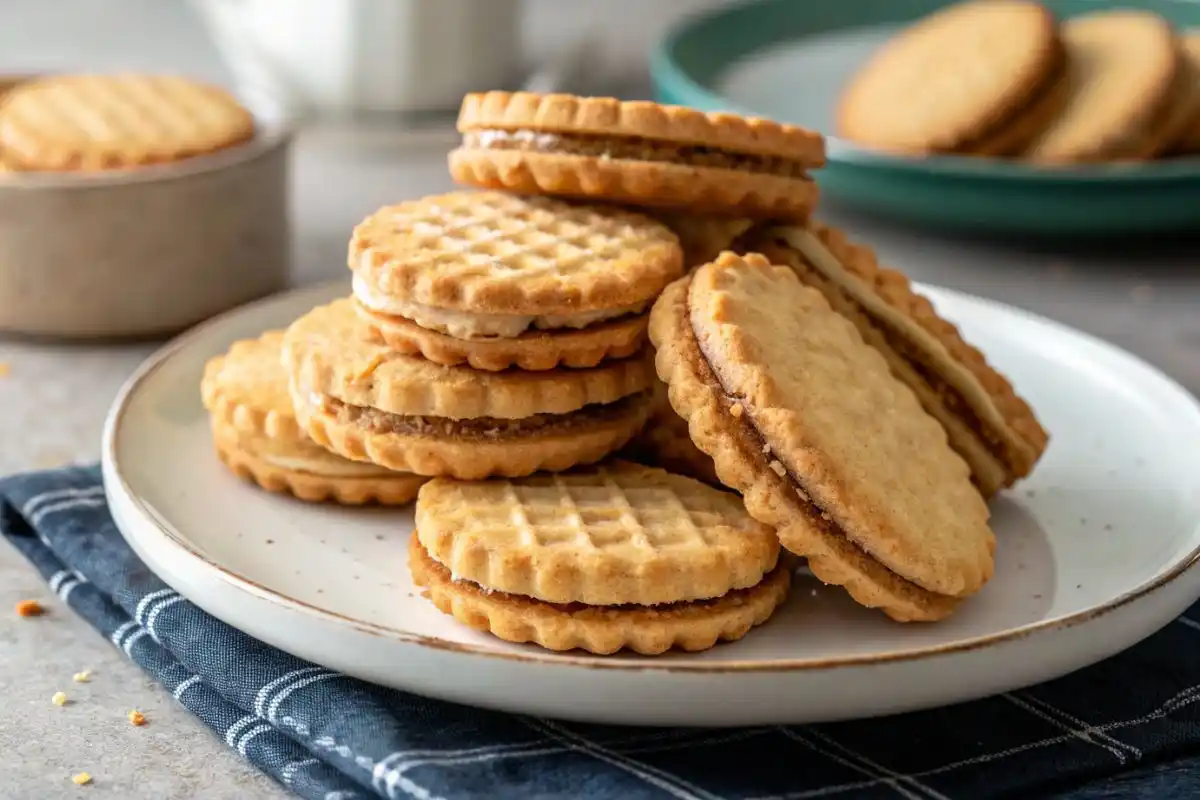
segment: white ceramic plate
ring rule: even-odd
[[[204,361],[238,339],[286,323],[316,304],[347,293],[348,285],[303,289],[232,312],[185,334],[148,361],[128,382],[107,420],[103,455],[107,492],[114,516],[132,547],[165,581],[210,613],[285,651],[372,682],[475,705],[562,718],[632,724],[732,725],[806,722],[877,715],[966,700],[1053,678],[1126,648],[1170,621],[1200,595],[1200,571],[1188,569],[1200,553],[1200,407],[1185,391],[1146,364],[1100,341],[1006,307],[942,290],[926,289],[942,312],[954,320],[1025,393],[1053,434],[1053,443],[1033,477],[993,503],[999,562],[994,579],[953,618],[935,625],[900,625],[852,603],[843,593],[801,575],[784,610],[742,641],[701,653],[644,657],[559,654],[504,643],[465,628],[435,610],[412,585],[406,566],[405,543],[412,527],[411,511],[319,508],[257,490],[226,473],[212,454],[197,388]]]

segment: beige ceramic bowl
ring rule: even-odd
[[[151,337],[175,332],[224,310],[286,287],[291,255],[288,197],[289,126],[260,117],[258,137],[244,145],[172,164],[108,173],[86,174],[0,172],[0,332],[61,338]]]

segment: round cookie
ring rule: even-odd
[[[1071,163],[1152,158],[1167,145],[1162,131],[1169,130],[1176,99],[1184,89],[1182,48],[1169,23],[1151,12],[1121,9],[1091,13],[1066,20],[1061,27],[1071,72],[1071,92],[1059,114],[1021,153],[1024,158],[1042,163]]]
[[[410,541],[410,565],[415,581],[430,590],[430,599],[442,610],[465,623],[511,641],[532,642],[553,650],[580,648],[601,654],[626,648],[649,655],[675,648],[705,650],[720,640],[740,639],[751,627],[765,621],[786,596],[790,578],[773,531],[749,517],[736,496],[658,469],[613,460],[603,466],[509,481],[464,482],[438,478],[425,485],[418,499],[416,531]]]
[[[237,475],[271,491],[286,492],[309,502],[331,501],[354,505],[372,502],[390,505],[411,503],[425,478],[344,459],[311,441],[297,424],[280,359],[283,331],[268,331],[257,339],[236,341],[226,353],[208,360],[201,383],[202,402],[209,413],[217,456]]]
[[[315,308],[292,324],[284,335],[283,354],[293,405],[301,425],[316,442],[347,458],[423,475],[448,475],[464,479],[526,475],[538,470],[557,471],[599,460],[622,447],[643,426],[652,406],[653,367],[647,353],[588,369],[482,372],[466,367],[448,367],[403,354],[364,335],[350,299]]]
[[[494,192],[459,191],[382,208],[355,227],[348,251],[356,309],[370,332],[397,350],[446,365],[468,364],[477,369],[496,371],[515,366],[527,370],[548,370],[557,366],[592,367],[606,359],[630,357],[645,343],[646,311],[663,287],[682,273],[682,255],[677,238],[667,227],[649,218],[616,208],[573,205],[550,198],[526,198]]]
[[[836,115],[837,135],[872,148],[911,153],[972,152],[990,137],[1021,120],[1020,130],[1027,138],[1038,132],[1030,126],[1031,105],[1055,84],[1063,61],[1063,50],[1053,15],[1038,3],[1025,0],[974,0],[949,6],[922,19],[893,37],[856,73],[841,94]],[[1002,145],[986,144],[988,150],[1016,148],[1024,142],[1013,141],[1010,133]]]
[[[255,118],[224,89],[175,76],[125,73],[108,75],[62,75],[24,81],[8,92],[0,109],[0,147],[13,165],[25,171],[92,171],[127,168],[180,160],[217,151],[246,141],[255,136]]]
[[[763,230],[747,243],[748,249],[765,255],[772,263],[790,267],[804,284],[820,291],[835,310],[854,323],[865,341],[883,355],[897,378],[910,387],[928,413],[944,425],[951,446],[970,465],[977,486],[987,498],[1031,473],[1050,441],[1029,404],[1016,393],[1011,383],[988,363],[984,355],[966,341],[955,326],[938,315],[929,300],[914,291],[908,278],[898,271],[881,266],[871,249],[851,241],[839,230],[812,220],[807,227],[789,226]]]
[[[1189,122],[1183,126],[1183,130],[1178,139],[1171,148],[1172,152],[1180,154],[1192,154],[1200,152],[1200,106],[1194,110]],[[1189,30],[1184,33],[1181,38],[1186,60],[1194,79],[1193,92],[1200,93],[1200,79],[1195,79],[1195,75],[1200,75],[1200,30]]]
[[[457,182],[478,187],[579,198],[593,198],[655,208],[672,208],[704,214],[795,220],[805,220],[817,202],[818,191],[808,172],[824,165],[824,139],[816,132],[768,120],[616,98],[497,91],[466,95],[460,110],[457,127],[463,135],[462,144],[448,155],[451,174]]]
[[[743,494],[748,513],[776,529],[783,547],[807,559],[813,574],[827,583],[842,585],[856,601],[902,621],[943,619],[992,576],[995,540],[987,523],[989,510],[970,481],[968,465],[949,448],[943,428],[923,410],[910,390],[894,378],[886,362],[816,290],[803,286],[790,268],[771,266],[763,256],[726,254],[669,287],[651,311],[651,338],[658,350],[657,365],[676,413],[688,420],[692,441],[713,459],[721,482]]]

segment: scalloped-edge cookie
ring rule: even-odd
[[[367,330],[400,350],[445,365],[469,364],[477,369],[500,370],[515,366],[527,370],[594,366],[605,359],[631,356],[645,340],[645,314],[659,291],[684,272],[678,238],[664,225],[651,218],[613,207],[575,205],[548,197],[523,197],[495,192],[458,191],[382,208],[356,226],[349,248],[353,295]]]
[[[399,352],[365,334],[349,298],[317,307],[291,324],[284,335],[283,357],[292,405],[301,426],[314,441],[349,459],[428,476],[445,475],[468,479],[496,476],[517,477],[539,470],[560,471],[578,464],[595,462],[620,449],[644,424],[651,410],[654,370],[648,348],[629,358],[586,369],[484,372],[464,366],[447,367]]]
[[[670,472],[686,476],[718,488],[726,488],[717,475],[711,458],[697,448],[690,438],[688,423],[677,414],[669,403],[665,385],[660,383],[656,392],[655,407],[645,427],[636,435],[622,452],[621,457],[639,463],[664,469]]]
[[[235,341],[226,353],[213,357],[206,363],[200,387],[202,402],[209,414],[215,449],[220,459],[233,473],[270,491],[287,492],[300,499],[312,502],[331,501],[348,505],[371,503],[394,505],[410,503],[426,478],[341,458],[311,440],[297,424],[280,356],[283,331],[271,330],[257,338]]]
[[[748,515],[736,496],[658,469],[615,460],[598,467],[508,481],[464,482],[438,478],[425,485],[418,498],[416,530],[410,545],[410,561],[416,581],[429,587],[439,608],[472,625],[513,641],[532,641],[551,649],[581,648],[604,654],[627,648],[644,653],[660,653],[675,645],[690,650],[705,649],[721,639],[736,639],[767,618],[786,595],[789,579],[774,532]]]
[[[748,249],[762,253],[774,264],[790,266],[804,284],[820,291],[835,310],[854,323],[865,341],[881,353],[897,377],[913,391],[928,413],[944,425],[951,446],[966,460],[981,492],[988,497],[1031,473],[1050,441],[1028,403],[1016,394],[1010,382],[986,361],[985,355],[964,340],[956,327],[938,315],[929,300],[914,291],[903,273],[880,266],[873,251],[848,239],[840,230],[811,220],[808,226],[764,229],[746,244]]]
[[[457,122],[464,141],[448,155],[451,174],[459,183],[526,194],[546,194],[577,198],[592,198],[654,208],[673,208],[711,214],[793,220],[805,220],[818,201],[818,189],[807,172],[825,165],[824,137],[813,131],[768,120],[640,101],[622,101],[614,98],[495,91],[466,95]]]
[[[949,615],[963,599],[979,590],[994,571],[995,538],[988,525],[988,508],[970,481],[969,467],[947,444],[945,432],[922,408],[910,390],[894,378],[886,362],[816,290],[803,286],[790,268],[772,266],[762,256],[726,254],[669,287],[652,310],[650,336],[656,347],[659,376],[668,383],[670,403],[688,423],[692,441],[713,459],[722,483],[742,493],[748,513],[776,529],[783,547],[807,559],[812,573],[824,582],[843,586],[856,601],[902,621],[933,621]]]

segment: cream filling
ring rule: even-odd
[[[893,307],[865,285],[861,279],[849,273],[812,233],[806,229],[787,227],[774,231],[803,254],[814,268],[849,293],[851,297],[872,315],[880,318],[897,330],[902,332],[923,350],[931,354],[947,383],[969,401],[981,420],[996,430],[1008,431],[1007,423],[990,396],[974,374],[958,365],[944,345],[928,332]]]
[[[541,330],[568,329],[582,329],[597,323],[632,314],[641,314],[645,309],[647,302],[621,308],[596,310],[563,315],[517,315],[476,313],[444,309],[389,297],[369,285],[359,274],[355,273],[352,282],[353,296],[366,308],[374,312],[405,318],[426,329],[437,331],[458,339],[491,338],[516,338],[531,328]]]
[[[333,478],[351,478],[384,477],[396,473],[373,464],[361,463],[339,458],[335,456],[306,458],[301,456],[282,456],[266,454],[259,454],[260,460],[278,468]]]

